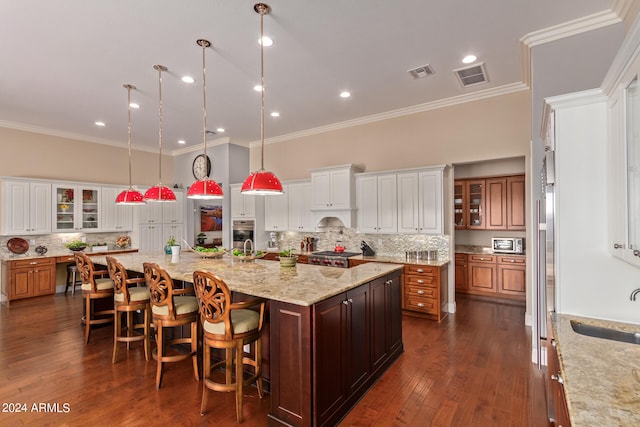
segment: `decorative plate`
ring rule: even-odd
[[[26,253],[29,249],[29,243],[25,239],[19,238],[12,238],[7,242],[7,246],[10,251],[15,254],[22,254]]]

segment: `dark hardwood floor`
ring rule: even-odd
[[[131,351],[121,350],[119,363],[111,365],[112,327],[105,327],[92,331],[90,345],[84,345],[81,325],[82,301],[80,294],[73,297],[69,294],[26,300],[0,306],[0,395],[2,406],[0,425],[68,426],[93,425],[145,426],[150,425],[236,425],[233,393],[210,393],[208,415],[199,416],[202,384],[193,380],[190,362],[167,365],[161,390],[155,390],[156,361],[145,361],[141,343],[133,343]],[[403,318],[405,352],[339,425],[345,426],[547,426],[542,375],[530,361],[530,334],[524,326],[524,307],[458,298],[458,313],[449,316],[441,323],[407,316]],[[259,400],[255,388],[250,388],[244,396],[244,426],[265,426],[270,398]]]

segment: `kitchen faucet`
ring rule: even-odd
[[[630,296],[630,300],[635,302],[637,294],[640,293],[640,288],[633,290]]]
[[[247,243],[250,243],[251,252],[249,253],[253,253],[253,249],[254,249],[252,240],[250,239],[246,239],[244,243],[243,248],[244,254],[247,254]]]

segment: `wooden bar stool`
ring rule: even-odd
[[[259,397],[263,398],[261,347],[261,335],[264,319],[266,300],[258,298],[247,301],[233,303],[231,293],[225,282],[214,274],[197,270],[194,274],[194,287],[198,301],[203,333],[203,394],[201,406],[201,414],[205,414],[208,388],[215,391],[235,392],[236,402],[236,413],[238,424],[243,422],[242,408],[243,388],[256,382]],[[211,365],[211,347],[225,350],[225,360]],[[225,365],[225,383],[217,382],[211,378],[211,370]],[[254,343],[254,358],[246,357],[243,346]],[[244,366],[248,366],[253,373],[244,379]],[[235,378],[232,377],[234,363],[235,365]],[[249,308],[258,307],[257,311]]]
[[[150,360],[150,319],[151,315],[150,296],[149,288],[137,285],[145,283],[144,277],[128,277],[127,271],[121,263],[111,256],[106,257],[109,274],[114,286],[114,345],[113,350],[112,363],[116,363],[118,356],[119,343],[123,342],[127,344],[127,351],[131,342],[140,341],[144,341],[144,348],[146,361]],[[133,314],[137,311],[143,311],[143,323],[137,324],[134,323]],[[123,313],[126,313],[126,325],[123,329],[121,323]],[[135,334],[135,329],[143,329],[142,334]],[[123,334],[123,330],[126,330],[126,334]]]
[[[82,286],[82,281],[76,265],[74,264],[68,264],[67,269],[66,284],[64,293],[66,294],[70,285],[72,288],[72,295],[74,295],[76,286]]]
[[[156,326],[156,348],[153,352],[153,356],[157,361],[156,386],[158,390],[162,386],[163,364],[169,362],[176,362],[191,358],[193,365],[194,380],[199,381],[197,353],[198,329],[198,303],[193,293],[193,289],[175,289],[173,280],[165,269],[154,263],[143,263],[144,275],[151,297],[151,307],[153,322]],[[164,338],[164,328],[190,325],[190,337],[169,339]],[[191,351],[186,353],[170,348],[179,344],[190,344]]]
[[[89,257],[81,251],[74,254],[77,268],[82,280],[81,288],[85,302],[85,312],[81,322],[85,324],[85,344],[88,344],[92,326],[101,324],[112,323],[114,311],[113,309],[106,309],[98,311],[94,311],[92,302],[96,300],[108,298],[112,302],[114,293],[113,283],[109,277],[107,270],[96,270],[93,263]]]

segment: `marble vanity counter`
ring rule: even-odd
[[[358,255],[356,256],[349,257],[350,260],[360,260],[376,262],[387,263],[403,264],[408,265],[423,265],[430,266],[441,267],[449,263],[449,259],[448,258],[429,261],[424,259],[418,260],[413,259],[407,261],[406,256],[402,255],[392,256],[378,256],[380,255],[368,256]]]
[[[244,262],[228,254],[219,259],[204,259],[193,253],[187,252],[181,253],[177,261],[172,261],[172,256],[157,251],[116,255],[116,258],[130,271],[142,271],[143,262],[154,262],[166,269],[172,278],[189,282],[193,282],[193,271],[202,270],[211,272],[223,279],[232,291],[303,306],[309,306],[402,268],[402,265],[383,263],[368,263],[352,268],[323,267],[298,263],[295,267],[281,267],[278,262],[259,260]],[[106,264],[106,256],[92,256],[94,263]]]
[[[571,421],[573,427],[606,426],[625,426],[640,425],[640,345],[625,343],[582,335],[573,331],[570,321],[577,320],[586,324],[608,327],[630,332],[640,332],[640,325],[608,321],[561,314],[552,314],[552,325],[557,347]]]

